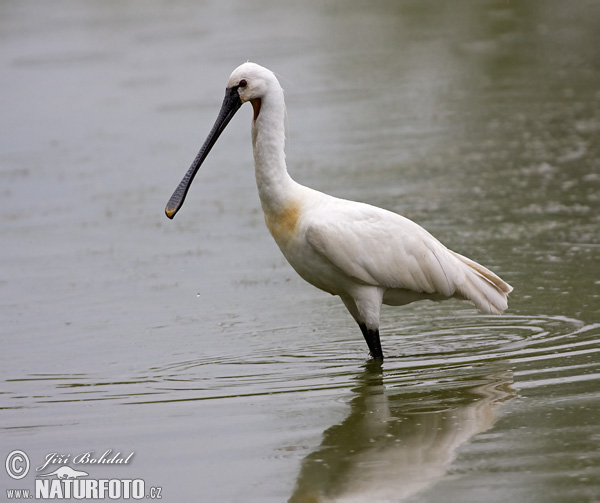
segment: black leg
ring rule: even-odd
[[[369,348],[371,356],[375,359],[383,360],[383,354],[380,341],[379,330],[377,329],[372,330],[367,328],[365,324],[359,324],[361,330]]]

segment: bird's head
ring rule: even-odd
[[[268,93],[270,89],[280,88],[277,79],[271,71],[254,63],[246,62],[234,70],[230,76],[226,89],[225,97],[222,104],[221,109],[213,127],[198,154],[168,202],[165,211],[166,215],[172,219],[183,204],[190,186],[196,173],[221,134],[242,104],[249,101],[253,106],[255,122],[259,116],[263,97]]]
[[[273,73],[269,70],[254,63],[248,62],[241,65],[232,72],[227,85],[227,91],[235,90],[242,104],[249,101],[252,104],[254,112],[254,120],[258,119],[263,97],[268,93],[270,89],[279,88],[279,84]]]
[[[232,72],[227,85],[227,89],[236,89],[242,103],[250,101],[254,99],[260,99],[265,95],[276,80],[273,73],[269,70],[254,63],[248,62],[241,65]]]

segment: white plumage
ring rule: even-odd
[[[469,301],[485,312],[502,313],[507,307],[507,295],[513,288],[486,268],[448,249],[422,227],[397,214],[374,206],[333,197],[296,183],[287,172],[284,149],[285,139],[284,122],[285,106],[282,89],[273,73],[265,68],[252,63],[244,63],[231,74],[220,114],[204,145],[166,207],[167,217],[172,218],[181,206],[193,177],[226,125],[242,104],[248,101],[253,104],[252,138],[257,186],[267,226],[285,257],[301,277],[318,288],[340,297],[360,327],[373,357],[383,358],[379,336],[380,310],[382,303],[397,306],[424,299],[437,300],[456,298]]]

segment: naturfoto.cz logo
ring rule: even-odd
[[[121,499],[162,499],[162,487],[152,487],[146,488],[145,480],[128,478],[118,479],[98,479],[89,477],[89,469],[99,465],[129,465],[134,455],[134,451],[125,456],[110,449],[97,457],[91,450],[73,456],[69,454],[50,453],[45,456],[44,462],[35,468],[37,473],[34,483],[34,489],[6,489],[6,499],[78,499],[82,500]],[[24,451],[14,450],[8,454],[5,464],[7,474],[14,480],[22,480],[30,471],[30,462],[29,457]],[[77,465],[77,469],[68,465]],[[79,469],[83,465],[86,470]]]

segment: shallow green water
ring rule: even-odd
[[[600,212],[600,7],[595,1],[541,2],[211,2],[80,3],[0,2],[0,78],[3,104],[0,119],[0,178],[2,242],[0,257],[0,456],[22,449],[30,459],[30,474],[16,481],[0,468],[1,501],[9,488],[34,489],[37,469],[49,453],[135,453],[128,466],[69,464],[95,478],[143,478],[147,486],[161,486],[163,501],[275,502],[352,501],[420,502],[457,501],[592,502],[600,499]],[[254,184],[249,129],[251,111],[241,110],[210,155],[175,222],[166,220],[162,209],[214,121],[230,70],[249,58],[278,72],[286,92],[289,121],[288,164],[296,180],[332,194],[387,207],[417,221],[451,248],[489,266],[515,287],[506,316],[487,316],[457,302],[384,309],[382,319],[383,367],[368,362],[365,341],[339,301],[303,283],[285,262],[265,228]]]

